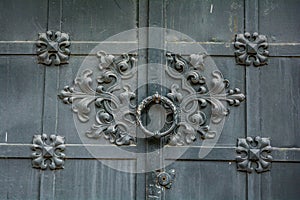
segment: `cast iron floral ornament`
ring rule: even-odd
[[[33,141],[32,148],[33,152],[31,156],[32,158],[32,164],[34,168],[45,169],[48,167],[52,170],[56,169],[60,169],[64,168],[64,161],[65,155],[63,152],[65,149],[65,138],[61,136],[55,135],[50,135],[50,137],[49,137],[45,134],[41,134],[43,135],[34,135],[33,137]]]
[[[39,33],[39,37],[36,44],[37,48],[38,61],[40,64],[51,65],[53,62],[55,66],[56,65],[64,64],[68,63],[70,52],[69,48],[70,44],[70,39],[68,34],[60,32],[60,31],[55,32],[53,31],[48,31],[45,33]]]
[[[237,163],[237,167],[239,171],[243,171],[251,173],[255,170],[258,173],[269,171],[271,167],[271,163],[273,159],[271,155],[270,154],[272,150],[272,148],[270,145],[270,139],[268,138],[262,138],[258,136],[254,137],[256,138],[249,137],[245,138],[238,138],[238,145],[236,149],[236,151],[238,155],[236,158]]]
[[[260,66],[268,64],[267,63],[267,58],[269,55],[267,39],[268,38],[264,35],[259,35],[259,34],[255,32],[251,35],[251,34],[247,32],[243,34],[237,34],[235,40],[234,46],[236,49],[235,53],[236,59],[237,64],[250,66],[252,63],[256,66]]]
[[[98,52],[98,56],[100,63],[98,67],[101,72],[104,72],[99,76],[95,78],[98,85],[95,89],[92,87],[93,79],[91,78],[94,72],[90,69],[86,69],[74,80],[75,86],[71,87],[66,85],[59,95],[65,104],[72,104],[72,109],[77,115],[79,120],[84,123],[90,120],[89,115],[92,103],[96,106],[97,112],[95,118],[95,122],[90,129],[86,131],[86,136],[90,138],[98,138],[102,135],[113,144],[120,145],[128,145],[134,142],[134,137],[130,134],[128,128],[130,124],[133,129],[136,123],[129,118],[135,114],[135,107],[130,101],[135,98],[135,94],[131,90],[130,85],[123,86],[122,81],[132,78],[136,73],[137,69],[135,55],[124,54],[118,57],[114,57],[113,55],[108,55],[104,52]]]
[[[85,133],[87,137],[96,139],[103,136],[112,143],[118,145],[130,145],[136,141],[135,131],[138,127],[146,136],[159,138],[166,137],[167,144],[175,146],[182,145],[187,145],[193,142],[200,136],[201,139],[213,139],[216,135],[216,130],[209,125],[210,122],[215,125],[221,123],[229,113],[228,106],[239,106],[245,97],[238,88],[229,89],[229,81],[225,79],[219,70],[215,70],[208,74],[204,74],[206,54],[192,54],[186,59],[179,55],[169,53],[166,55],[168,63],[163,69],[166,75],[166,89],[165,93],[154,91],[138,103],[135,92],[136,88],[137,72],[136,55],[124,54],[117,57],[107,54],[100,50],[97,54],[100,63],[93,69],[84,69],[79,72],[74,82],[74,86],[67,86],[60,92],[59,97],[67,104],[72,104],[72,109],[82,123],[87,123],[90,119],[91,110],[95,108],[95,122]],[[160,104],[166,113],[166,121],[162,128],[155,130],[148,130],[143,119],[154,104]]]

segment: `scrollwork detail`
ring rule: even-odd
[[[233,89],[229,89],[229,81],[225,79],[220,71],[216,70],[211,73],[211,77],[205,77],[201,74],[201,70],[204,70],[204,65],[199,66],[199,62],[203,63],[206,56],[202,54],[198,56],[195,54],[190,55],[189,61],[178,55],[167,54],[168,64],[169,62],[169,68],[167,68],[167,73],[172,77],[176,78],[181,76],[185,77],[185,81],[182,82],[195,90],[195,91],[181,99],[179,106],[181,113],[181,120],[178,124],[173,134],[170,135],[169,140],[169,145],[184,145],[189,144],[196,140],[198,133],[202,139],[211,139],[215,137],[216,131],[211,129],[207,120],[207,115],[210,115],[210,121],[215,124],[219,124],[230,113],[225,103],[226,101],[229,106],[239,106],[240,102],[244,101],[245,97],[238,88]],[[178,87],[171,86],[171,90],[172,92],[167,95],[174,101],[176,96],[183,96],[178,94]],[[207,108],[209,105],[211,108],[211,113],[206,113],[200,110]],[[207,83],[211,85],[211,87],[207,87]],[[200,59],[198,63],[195,59]],[[180,66],[182,67],[175,67]]]
[[[136,59],[134,55],[124,54],[117,57],[105,53],[101,51],[96,54],[99,60],[98,69],[101,75],[94,75],[92,70],[88,69],[84,70],[76,77],[74,87],[66,86],[59,95],[64,103],[71,104],[73,112],[77,114],[79,121],[86,122],[90,120],[89,116],[93,104],[96,111],[95,122],[86,132],[87,137],[96,139],[102,136],[112,143],[118,145],[128,145],[134,143],[136,139],[133,133],[138,125],[142,131],[147,135],[151,137],[166,137],[169,145],[188,145],[194,141],[199,137],[202,139],[211,139],[215,137],[217,133],[209,126],[210,122],[214,124],[220,124],[229,113],[226,103],[230,106],[239,106],[245,97],[238,88],[233,89],[229,89],[229,81],[225,79],[220,71],[216,70],[209,75],[202,73],[207,55],[205,54],[193,54],[187,59],[175,54],[167,54],[168,65],[165,69],[167,74],[171,77],[181,81],[181,85],[173,82],[165,95],[156,93],[143,99],[140,103],[136,103],[135,92],[132,91],[131,84],[137,72]],[[154,104],[161,104],[165,110],[168,119],[161,130],[150,131],[143,125],[141,114]],[[188,93],[182,93],[182,86]]]
[[[58,96],[67,104],[72,104],[72,109],[77,115],[78,119],[82,122],[87,122],[91,119],[89,117],[91,110],[90,106],[93,104],[96,110],[95,123],[86,132],[86,136],[90,138],[98,138],[102,136],[111,143],[118,145],[128,145],[133,143],[135,139],[127,129],[126,121],[132,124],[136,123],[127,119],[126,116],[135,114],[135,105],[131,105],[131,100],[135,98],[135,94],[131,90],[130,86],[120,84],[122,80],[130,78],[136,72],[136,60],[133,55],[124,54],[119,57],[109,55],[102,51],[101,51],[96,54],[99,59],[99,65],[100,75],[95,78],[97,87],[93,89],[93,83],[92,79],[93,71],[89,69],[83,70],[75,80],[74,87],[67,86],[62,90]],[[117,94],[113,93],[116,91],[120,92]],[[110,86],[103,87],[108,84]]]

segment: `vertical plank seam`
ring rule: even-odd
[[[42,107],[42,111],[41,128],[41,134],[43,134],[44,130],[44,119],[45,111],[44,113],[45,107],[45,100],[46,82],[46,68],[44,67],[43,87]],[[38,199],[42,200],[42,178],[43,174],[40,169],[39,178],[39,184]],[[47,18],[46,27],[46,31],[48,31],[49,27],[49,10],[50,0],[47,0]],[[41,64],[37,64],[40,66],[41,66]]]
[[[136,24],[137,28],[146,27],[148,27],[149,21],[149,1],[147,0],[137,0],[136,11],[137,12],[136,17],[137,22]],[[146,173],[136,173],[135,176],[135,185],[134,183],[135,188],[135,192],[134,192],[136,200],[141,199],[139,198],[146,199],[147,197],[147,177]],[[140,50],[140,46],[145,47],[145,42],[148,47],[148,31],[140,31],[140,29],[137,33],[138,45],[139,46],[138,53],[138,64],[145,64],[147,63],[148,53],[147,49]],[[140,170],[141,167],[145,167],[146,165],[146,159],[143,157],[138,156],[136,161],[137,161],[135,165],[137,170]],[[146,144],[144,140],[137,137],[137,148],[142,150],[143,151],[147,150],[146,149]],[[137,80],[139,84],[141,74],[138,70],[137,75]],[[137,93],[138,100],[141,94],[138,90]],[[147,86],[145,89],[147,93]],[[145,58],[141,57],[145,56]],[[146,41],[141,41],[144,40]],[[137,135],[138,137],[138,132]]]
[[[246,102],[245,115],[245,137],[247,137],[248,133],[248,102],[246,98],[245,104]],[[245,188],[246,186],[245,195],[245,199],[248,200],[249,200],[249,187],[248,172],[246,175],[246,179]],[[244,0],[244,25],[243,30],[244,28],[244,34],[246,31],[246,26],[247,20],[246,22],[247,13],[246,15],[247,9],[246,11],[247,4],[247,0]],[[247,73],[247,69],[245,66],[244,70],[245,74],[245,78],[244,83],[245,81],[245,85],[246,97],[248,92],[247,90],[248,89],[247,87],[248,83],[247,79],[248,79]]]
[[[254,32],[258,32],[259,24],[259,4],[258,0],[255,0],[252,2],[245,0],[245,31],[243,32],[248,32],[252,34]],[[262,195],[261,188],[261,175],[259,174],[253,174],[249,175],[247,172],[246,179],[247,199],[250,199],[254,197],[250,195],[253,195],[260,199],[261,199]],[[251,75],[252,74],[254,69],[245,67],[246,71],[246,94],[249,94],[250,83],[249,83]],[[250,120],[248,115],[250,109],[250,105],[247,101],[246,106],[246,136],[249,136],[249,127],[248,122]],[[259,132],[261,132],[261,127],[262,125],[261,114],[259,113],[258,123],[256,123],[256,125],[260,126],[255,128],[257,129],[258,127]],[[259,80],[259,85],[261,85],[261,72],[260,67],[257,71]],[[258,104],[259,112],[261,109],[261,97],[259,96],[258,99]],[[257,91],[260,95],[260,87],[254,89],[258,90]],[[251,185],[249,185],[249,181],[251,181]],[[254,133],[250,133],[251,134],[256,134]],[[251,187],[251,191],[249,187]]]
[[[55,133],[57,133],[58,129],[58,122],[59,106],[58,102],[59,104],[57,97],[56,99],[56,103],[55,120]],[[59,16],[59,31],[62,31],[62,14],[63,10],[62,5],[63,7],[62,0],[59,0],[59,10],[60,8],[59,13],[60,13]],[[60,67],[58,67],[57,70],[57,78],[56,91],[59,90],[60,84]]]
[[[47,31],[53,28],[49,25],[57,27],[57,25],[58,25],[60,31],[61,31],[61,27],[62,23],[61,24],[62,16],[62,0],[56,1],[58,0],[55,0],[54,4],[53,5],[53,0],[48,0],[47,3]],[[55,182],[56,178],[55,176],[55,172],[43,171],[40,170],[39,192],[39,199],[43,199],[44,192],[48,192],[48,195],[51,195],[50,198],[53,199],[55,198]],[[41,134],[45,132],[45,125],[46,121],[45,117],[46,109],[47,109],[45,105],[46,101],[46,96],[45,98],[46,93],[47,85],[46,87],[47,76],[47,72],[50,68],[43,66],[44,68],[44,82],[43,95],[42,116],[42,132]],[[55,115],[54,128],[54,134],[57,134],[58,122],[58,101],[56,97],[55,102]],[[57,9],[57,6],[59,6],[59,16],[52,16],[53,17],[59,17],[59,21],[58,22],[59,24],[57,24],[56,25],[57,21],[55,21],[54,25],[52,21],[50,25],[51,15],[53,15],[53,9]],[[55,92],[59,87],[59,83],[60,71],[58,66],[56,69],[56,77],[52,77],[56,80],[56,88]],[[48,179],[45,181],[51,181],[49,182],[52,186],[53,187],[48,189],[50,190],[44,191],[45,183],[45,182],[44,178]],[[45,173],[49,173],[48,176],[45,176]],[[53,134],[51,133],[46,133],[49,134]],[[59,4],[56,3],[59,2]],[[58,30],[53,30],[56,31]],[[57,94],[52,94],[55,95]]]
[[[248,106],[248,102],[246,98],[245,105],[246,103],[245,107],[246,105],[245,112],[245,123],[246,121],[245,126],[245,136],[246,138],[248,134],[247,130],[248,132],[248,108],[247,110]],[[244,34],[246,31],[246,8],[247,4],[246,1],[248,0],[244,0],[244,25],[243,30],[244,28]],[[245,76],[244,84],[245,84],[244,88],[246,92],[246,97],[247,95],[247,77],[248,79],[247,74],[247,69],[245,66],[244,70]]]

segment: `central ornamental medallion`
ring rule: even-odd
[[[103,51],[97,52],[98,66],[93,69],[83,69],[76,78],[72,87],[67,86],[60,92],[59,97],[67,104],[72,104],[72,110],[77,116],[79,121],[83,123],[90,121],[91,109],[95,109],[95,114],[93,122],[90,128],[85,131],[86,136],[90,138],[99,138],[103,135],[111,143],[118,145],[127,145],[135,143],[138,131],[144,133],[146,137],[154,137],[158,138],[165,137],[168,145],[186,145],[191,143],[198,138],[205,139],[213,139],[216,135],[216,131],[209,125],[221,123],[229,113],[227,106],[239,106],[245,97],[238,88],[232,89],[228,89],[229,85],[229,81],[223,78],[222,73],[218,70],[214,70],[210,74],[204,73],[205,67],[206,54],[193,54],[188,57],[184,57],[177,54],[167,53],[166,56],[167,64],[163,65],[165,74],[164,89],[151,94],[143,99],[139,102],[137,98],[138,87],[136,82],[138,73],[137,60],[137,55],[131,54],[124,54],[120,56],[116,56],[108,54]],[[162,116],[164,123],[162,127],[157,126],[157,130],[148,130],[145,118],[151,118],[148,112],[151,107],[158,104],[164,109],[164,116]]]

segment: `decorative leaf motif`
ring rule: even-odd
[[[195,70],[192,70],[188,72],[187,75],[187,80],[189,80],[191,84],[195,84],[193,85],[200,84],[205,84],[206,82],[205,76],[204,78],[203,76],[199,74],[199,72]]]
[[[208,138],[211,139],[215,137],[216,132],[211,130],[210,130],[208,125],[205,125],[207,119],[206,118],[206,114],[203,112],[198,110],[197,113],[193,114],[190,121],[191,122],[196,125],[197,128],[196,129],[197,133],[199,133],[201,138],[204,139]]]
[[[60,31],[55,32],[53,31],[48,31],[45,33],[39,33],[39,38],[36,44],[37,48],[38,59],[39,63],[47,65],[51,65],[53,62],[56,66],[57,65],[68,63],[70,52],[69,48],[70,44],[70,40],[69,35],[65,33],[61,33]]]
[[[63,152],[65,149],[65,138],[61,136],[55,135],[50,135],[50,137],[49,137],[45,134],[41,134],[43,135],[34,135],[33,138],[33,144],[31,148],[32,148],[33,152],[31,156],[32,158],[32,165],[34,168],[45,169],[48,167],[53,170],[56,169],[60,169],[64,168],[64,161],[65,155]]]
[[[179,102],[179,103],[181,102],[183,98],[182,94],[178,92],[179,86],[177,84],[173,84],[171,87],[171,93],[168,93],[167,96],[174,102]]]
[[[98,138],[102,136],[110,142],[117,145],[129,145],[135,141],[134,137],[129,134],[128,129],[124,124],[129,121],[126,117],[127,115],[131,115],[135,113],[135,106],[133,105],[128,106],[133,98],[135,98],[135,94],[131,91],[130,86],[121,84],[122,80],[133,76],[136,70],[136,61],[134,56],[125,54],[118,57],[111,55],[109,55],[102,51],[101,51],[96,54],[99,59],[99,65],[100,75],[96,77],[96,82],[98,85],[95,90],[92,87],[92,77],[93,71],[88,69],[83,71],[74,81],[75,85],[74,87],[67,86],[60,92],[59,96],[63,101],[64,103],[71,104],[72,102],[72,108],[73,112],[77,113],[78,118],[81,122],[85,122],[89,121],[90,107],[93,102],[97,111],[95,118],[96,123],[92,125],[92,127],[86,131],[86,136],[92,138]],[[115,94],[116,91],[119,92]]]
[[[229,114],[228,110],[225,106],[221,101],[222,100],[226,100],[226,95],[224,98],[222,94],[225,90],[225,89],[229,84],[228,80],[225,80],[223,77],[222,73],[219,71],[213,71],[212,74],[212,88],[208,93],[201,97],[203,98],[210,102],[212,105],[212,116],[211,116],[213,124],[214,123],[220,123],[223,119],[223,118]]]
[[[181,120],[176,129],[175,133],[171,134],[169,138],[169,145],[182,145],[189,144],[197,138],[196,135],[198,133],[202,139],[209,138],[214,138],[217,132],[211,129],[207,124],[207,119],[206,115],[209,114],[212,123],[219,124],[229,113],[228,109],[224,103],[227,102],[231,106],[238,106],[245,98],[238,88],[231,90],[226,90],[229,86],[229,81],[225,79],[220,71],[213,71],[210,77],[205,77],[201,75],[200,70],[204,70],[204,61],[206,54],[199,55],[193,54],[189,57],[190,62],[187,61],[179,55],[175,55],[167,54],[167,58],[169,66],[167,69],[167,73],[172,77],[177,78],[181,76],[175,74],[177,73],[184,77],[186,81],[182,84],[188,83],[190,87],[194,87],[194,91],[189,95],[182,98],[179,105],[181,112]],[[167,96],[174,101],[175,94],[178,95],[178,86],[176,89],[176,93],[172,85],[171,92]],[[211,113],[206,113],[198,110],[198,104],[202,110],[211,104]],[[205,85],[207,84],[211,85],[210,89]],[[208,84],[206,80],[211,80]]]
[[[97,57],[98,56],[100,62],[99,67],[100,70],[111,70],[116,74],[120,74],[122,77],[127,79],[131,77],[134,75],[137,69],[136,64],[136,60],[134,56],[126,54],[124,54],[117,58],[112,55],[107,55],[105,52],[101,51],[97,53]]]
[[[194,129],[190,124],[186,123],[179,123],[175,133],[171,135],[169,139],[169,143],[167,144],[174,146],[178,145],[180,146],[192,143],[193,142],[196,140],[196,133]]]
[[[89,105],[97,98],[97,96],[96,91],[91,88],[92,79],[91,76],[93,72],[91,70],[87,69],[88,70],[83,71],[81,76],[76,78],[75,81],[75,85],[78,89],[78,90],[73,87],[66,86],[60,93],[59,96],[63,101],[64,103],[68,104],[72,104],[72,109],[76,114],[77,112],[78,119],[83,122],[87,122],[89,119],[88,113],[89,115],[90,111]]]
[[[101,70],[111,68],[109,67],[113,64],[115,57],[112,55],[107,55],[104,51],[100,51],[98,52],[97,53],[97,57],[98,57],[100,62],[99,65],[99,69]]]
[[[201,54],[191,54],[190,57],[190,64],[197,70],[204,70],[204,60],[206,56],[207,58],[207,54],[205,53]]]
[[[72,104],[72,108],[73,112],[77,113],[78,119],[82,122],[89,122],[90,106],[94,104],[96,111],[95,122],[86,132],[86,136],[92,138],[99,138],[102,136],[110,142],[117,145],[128,145],[134,143],[136,139],[133,133],[137,126],[146,134],[155,137],[166,137],[169,145],[186,145],[191,143],[196,140],[198,136],[203,139],[209,138],[210,139],[216,137],[216,130],[212,130],[208,123],[208,116],[211,121],[216,124],[220,123],[224,120],[225,116],[229,114],[226,103],[230,106],[238,106],[245,98],[238,88],[228,90],[229,84],[228,80],[224,79],[221,71],[213,71],[209,77],[203,75],[201,70],[204,70],[204,65],[207,54],[192,54],[188,60],[179,55],[167,54],[168,65],[165,69],[169,76],[180,81],[182,83],[172,83],[168,91],[163,95],[156,93],[147,97],[137,104],[135,97],[136,94],[132,91],[131,81],[136,79],[137,69],[135,56],[126,54],[116,57],[101,51],[96,54],[100,61],[98,68],[100,75],[96,74],[96,83],[93,84],[92,77],[93,71],[89,70],[83,71],[75,80],[75,87],[66,86],[59,96],[65,103]],[[142,111],[154,104],[161,104],[166,111],[167,119],[162,129],[151,132],[144,127],[141,120]],[[186,93],[182,93],[182,87]]]

